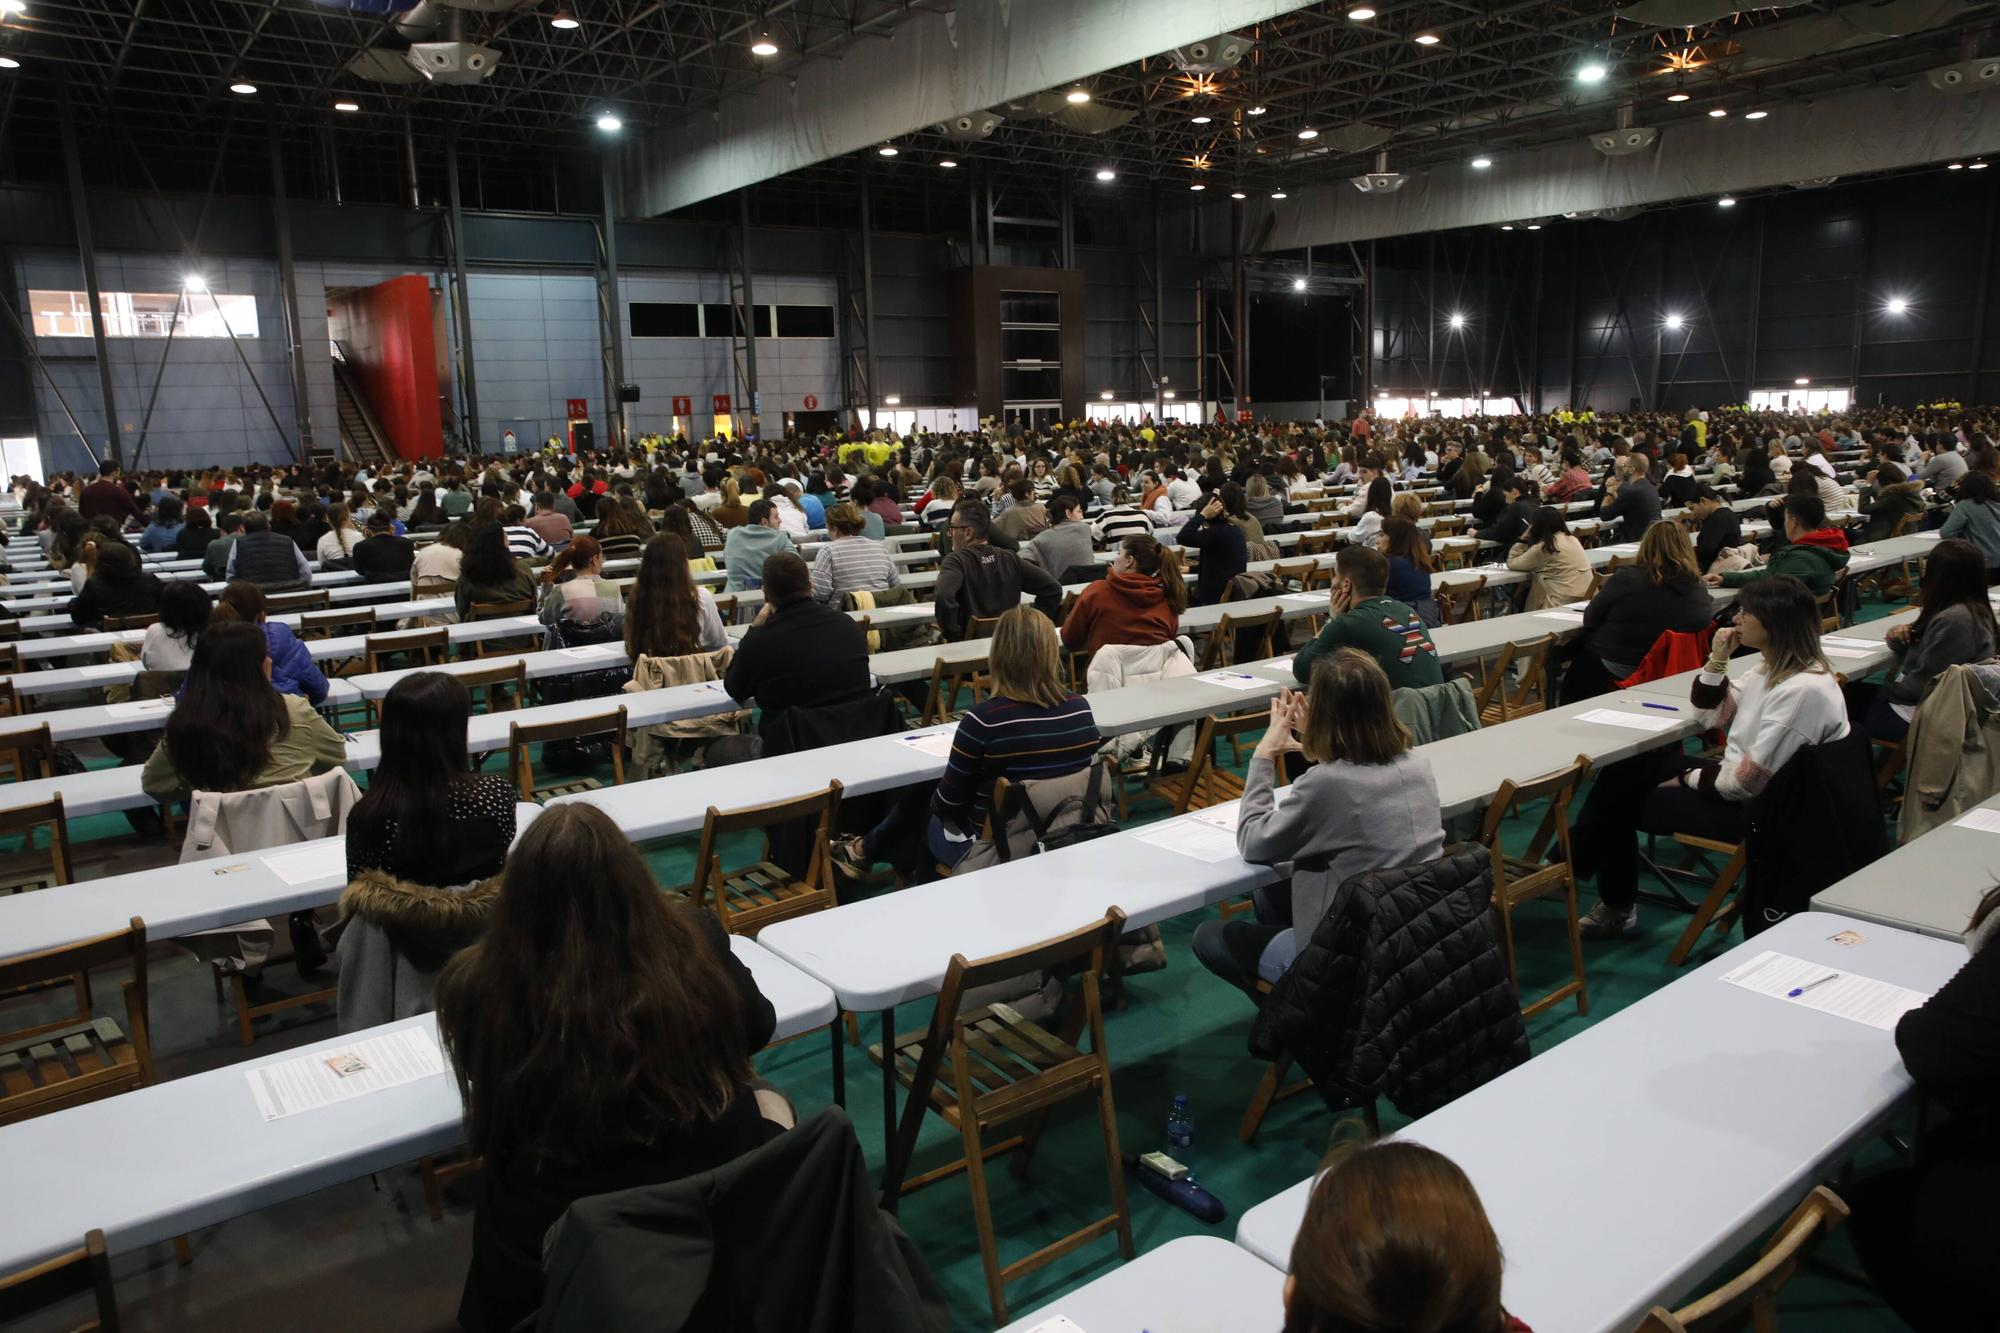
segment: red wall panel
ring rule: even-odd
[[[344,305],[345,349],[367,395],[369,405],[399,458],[437,457],[443,453],[436,337],[431,292],[426,277],[406,274],[355,292]]]

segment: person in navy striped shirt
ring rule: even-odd
[[[960,715],[945,773],[929,796],[926,851],[937,864],[954,866],[981,836],[997,779],[1028,781],[1070,775],[1088,766],[1103,742],[1087,700],[1063,686],[1058,636],[1047,616],[1023,605],[1003,614],[994,630],[988,657],[994,695]],[[919,787],[895,806],[865,838],[848,838],[835,847],[836,864],[848,874],[863,875],[881,858],[908,872],[917,868],[904,848],[926,810]]]

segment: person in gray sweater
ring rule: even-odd
[[[1941,528],[1942,538],[1964,537],[1980,549],[1986,562],[1989,584],[2000,584],[2000,493],[1991,477],[1981,472],[1968,472],[1956,483],[1957,498]]]
[[[1848,686],[1849,713],[1873,739],[1901,743],[1918,708],[1938,676],[1951,665],[1979,663],[1991,659],[2000,643],[2000,631],[1987,598],[1987,570],[1983,553],[1969,541],[1951,539],[1938,541],[1926,564],[1921,593],[1923,609],[1915,622],[1890,628],[1884,640],[1898,660],[1897,669],[1883,686],[1855,685]]]
[[[1198,926],[1192,945],[1198,959],[1216,975],[1256,997],[1255,982],[1280,977],[1296,955],[1295,929],[1309,938],[1345,881],[1361,873],[1432,860],[1441,854],[1444,841],[1436,782],[1428,760],[1413,750],[1410,735],[1394,714],[1388,677],[1372,656],[1344,647],[1317,661],[1305,696],[1283,691],[1272,707],[1272,719],[1248,766],[1237,829],[1238,852],[1250,863],[1290,869],[1289,884],[1259,890],[1254,897],[1256,921],[1211,921]],[[1276,786],[1278,763],[1285,753],[1297,751],[1316,764],[1281,792]]]
[[[1045,505],[1052,525],[1036,535],[1024,546],[1022,554],[1036,561],[1048,574],[1059,582],[1063,582],[1066,571],[1073,567],[1092,566],[1096,563],[1091,526],[1083,519],[1080,502],[1073,494],[1062,492],[1051,497]]]

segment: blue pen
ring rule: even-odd
[[[1836,972],[1827,975],[1801,987],[1795,988],[1788,992],[1787,998],[1796,998],[1808,991],[1835,979],[1840,975]]]
[[[1660,703],[1645,702],[1641,705],[1647,708],[1665,711],[1680,711],[1677,706]]]

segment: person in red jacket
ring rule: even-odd
[[[107,464],[101,469],[98,479],[81,488],[77,503],[78,512],[87,520],[102,516],[111,518],[122,526],[128,519],[144,519],[144,509],[133,495],[119,480],[119,468]]]
[[[1178,616],[1187,609],[1189,599],[1176,552],[1149,535],[1127,536],[1106,577],[1085,586],[1060,628],[1065,647],[1073,651],[1093,652],[1107,644],[1149,646],[1172,640],[1178,633]]]

